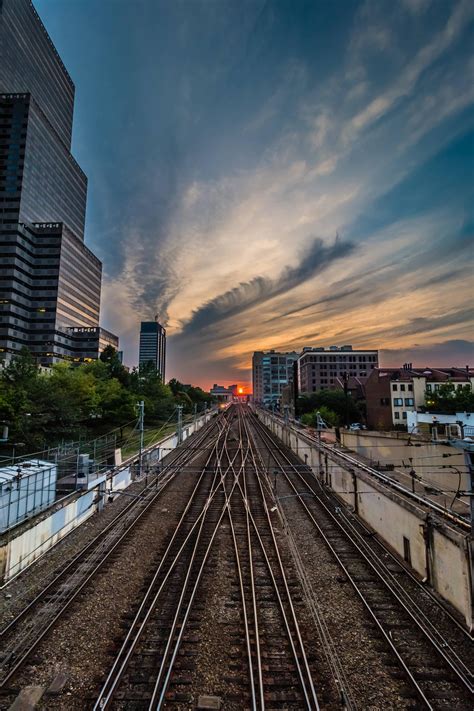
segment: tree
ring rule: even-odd
[[[474,412],[474,394],[470,385],[466,384],[462,388],[458,388],[453,382],[448,382],[440,385],[439,389],[432,392],[426,391],[425,396],[425,404],[428,409],[445,414],[453,414],[457,412]]]
[[[355,401],[352,397],[339,390],[324,390],[319,392],[306,395],[299,397],[297,403],[297,414],[301,415],[325,408],[332,413],[337,416],[339,423],[359,421],[361,418],[361,413]]]

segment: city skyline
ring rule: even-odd
[[[470,294],[472,287],[472,146],[473,100],[471,51],[474,9],[469,2],[346,2],[343,10],[325,3],[160,3],[90,2],[72,3],[38,0],[34,3],[77,87],[73,151],[90,180],[85,238],[104,263],[102,315],[105,327],[120,335],[127,363],[137,362],[139,322],[157,314],[168,330],[168,374],[188,383],[248,383],[254,350],[289,350],[349,342],[358,347],[379,349],[381,365],[463,365],[473,360]]]

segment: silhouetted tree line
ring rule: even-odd
[[[186,386],[173,379],[166,386],[151,363],[130,371],[122,365],[114,348],[108,345],[97,361],[81,365],[57,364],[46,372],[39,369],[27,348],[0,373],[0,422],[9,427],[9,442],[23,442],[26,452],[54,445],[63,439],[75,439],[81,437],[94,437],[133,421],[136,417],[137,401],[144,400],[146,425],[159,424],[171,417],[177,404],[183,405],[184,413],[193,413],[195,402],[199,411],[204,408],[204,402],[211,403],[212,397],[197,387]]]

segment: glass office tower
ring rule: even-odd
[[[0,359],[9,361],[24,345],[31,350],[39,363],[46,365],[65,359],[76,361],[85,359],[83,345],[89,358],[91,347],[84,340],[85,328],[98,333],[102,264],[84,244],[84,228],[88,180],[70,152],[74,101],[74,85],[30,0],[0,0],[0,261]]]
[[[166,330],[157,320],[151,321],[141,322],[139,349],[139,365],[152,364],[160,375],[163,382],[165,381],[166,351]]]

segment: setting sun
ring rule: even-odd
[[[238,388],[238,393],[241,394],[243,394],[243,388],[241,387]]]

